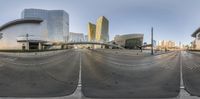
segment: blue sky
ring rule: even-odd
[[[0,25],[1,25],[7,22],[15,19],[20,18],[21,11],[25,8],[35,8],[51,10],[58,9],[64,10],[69,13],[70,17],[70,32],[77,32],[87,34],[87,23],[90,22],[96,23],[96,19],[100,16],[104,16],[108,18],[110,25],[109,29],[110,39],[113,39],[114,36],[118,34],[143,33],[144,33],[144,41],[150,42],[150,30],[153,25],[154,29],[154,35],[155,40],[173,40],[177,42],[181,42],[184,44],[189,44],[193,39],[191,35],[200,25],[200,15],[199,11],[200,7],[200,0],[0,0]]]

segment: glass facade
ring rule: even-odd
[[[97,41],[100,42],[98,41],[103,42],[108,42],[109,40],[108,27],[109,29],[109,21],[103,16],[99,17],[99,19],[97,20],[96,29],[96,41]]]
[[[134,38],[132,39],[127,39],[125,43],[125,48],[130,49],[138,49],[140,48],[137,46],[142,46],[142,42],[140,38]]]
[[[142,46],[143,42],[143,36],[145,35],[141,34],[127,34],[125,35],[116,35],[114,39],[114,42],[119,45],[128,49],[138,49],[138,46]]]
[[[47,25],[47,31],[49,40],[53,42],[68,42],[69,38],[69,17],[68,13],[67,13],[63,10],[49,10],[33,9],[26,9],[22,12],[21,17],[26,19],[27,18],[40,18],[46,21]]]
[[[91,23],[88,23],[88,40],[91,41],[95,41],[96,27],[96,25]]]

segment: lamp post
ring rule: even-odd
[[[151,29],[151,55],[154,55],[153,48],[153,26]]]
[[[0,39],[4,38],[3,37],[3,33],[0,33]]]

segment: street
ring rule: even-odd
[[[123,50],[110,52],[110,50],[96,50],[79,49],[75,50],[68,50],[58,53],[48,55],[32,56],[19,56],[13,55],[0,54],[0,97],[60,97],[65,96],[60,99],[71,99],[70,97],[77,89],[78,83],[81,85],[78,88],[82,94],[78,99],[107,98],[111,99],[114,98],[121,98],[119,99],[128,98],[150,98],[152,99],[157,98],[178,99],[182,99],[184,98],[179,98],[180,94],[180,81],[182,80],[185,88],[188,93],[192,95],[199,96],[200,87],[199,72],[199,63],[200,55],[188,52],[181,51],[176,51],[168,53],[153,56],[140,54],[138,55],[134,53],[128,52],[124,54]],[[180,67],[182,66],[182,73],[183,79],[181,79]],[[197,98],[188,98],[191,99],[199,99]]]
[[[0,57],[0,96],[3,97],[8,97],[6,96],[15,97],[39,97],[62,96],[69,95],[73,93],[77,87],[78,83],[79,69],[79,62],[73,61],[75,60],[79,61],[79,54],[78,52],[69,50],[71,51],[64,52],[49,56],[31,57],[18,57],[2,55]]]
[[[167,98],[174,97],[178,96],[180,89],[180,73],[179,58],[180,52],[174,52],[166,54],[146,57],[140,56],[132,57],[134,56],[125,56],[114,54],[106,54],[101,52],[95,51],[86,51],[82,56],[82,90],[83,94],[87,97],[98,98]]]

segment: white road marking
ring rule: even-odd
[[[185,88],[183,82],[183,77],[182,70],[183,72],[182,66],[183,62],[182,64],[182,52],[180,52],[180,81],[181,79],[180,84],[180,88],[183,89]]]
[[[82,63],[81,52],[79,52],[80,60],[80,66],[79,64],[80,67],[79,72],[79,76],[78,87],[79,87],[83,86],[81,84],[81,75],[82,65],[81,67]]]

